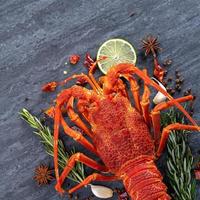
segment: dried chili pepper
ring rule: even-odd
[[[86,53],[84,64],[89,70],[90,70],[93,65],[94,65],[95,61],[92,59],[90,54],[88,53]]]
[[[44,84],[42,87],[42,91],[46,92],[50,92],[55,91],[56,88],[58,84],[57,82],[51,82]]]
[[[197,165],[195,171],[194,169],[195,178],[198,180],[200,180],[200,161]]]
[[[78,63],[80,59],[80,56],[76,54],[74,54],[70,56],[69,60],[70,64],[73,64],[74,65]]]
[[[76,83],[78,85],[85,86],[83,85],[87,84],[87,80],[86,79],[82,77],[78,77]]]
[[[150,52],[153,56],[154,60],[154,75],[161,83],[163,80],[165,71],[160,65],[158,62],[157,56],[157,52],[161,50],[160,46],[159,48],[159,43],[157,39],[158,38],[153,36],[150,36],[146,37],[146,38],[142,40],[143,45],[142,48],[143,49],[145,50],[145,54],[146,56],[150,54]]]

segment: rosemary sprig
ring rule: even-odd
[[[196,183],[194,178],[192,175],[193,162],[193,157],[191,153],[191,151],[188,145],[187,144],[187,131],[173,131],[170,135],[168,141],[167,148],[168,152],[167,163],[167,173],[171,187],[174,192],[173,197],[174,200],[195,200],[196,192]],[[162,123],[163,127],[165,127],[169,124],[178,122],[181,123],[185,123],[185,120],[181,112],[180,112],[176,109],[172,108],[169,112],[163,113],[162,118]]]
[[[35,129],[34,133],[39,136],[40,136],[42,144],[43,143],[44,144],[46,152],[51,156],[53,157],[54,155],[54,149],[53,145],[54,143],[53,136],[51,131],[48,126],[43,126],[40,120],[36,117],[32,115],[29,111],[24,108],[19,113],[22,119],[26,121],[31,127]],[[65,169],[63,168],[65,167],[67,162],[71,155],[75,153],[75,151],[73,150],[69,153],[65,151],[65,148],[63,143],[59,138],[58,147],[58,163],[61,169]],[[85,175],[84,168],[83,164],[78,162],[71,172],[68,176],[68,178],[78,183],[84,180],[85,179]]]

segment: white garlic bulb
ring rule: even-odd
[[[94,185],[90,184],[92,193],[97,197],[100,198],[104,199],[109,198],[111,198],[113,195],[113,190],[107,187],[99,185]]]
[[[155,96],[153,100],[154,103],[157,104],[158,104],[166,100],[167,97],[163,94],[160,92],[158,92]],[[166,92],[166,88],[161,84],[163,83],[160,83],[157,79],[153,78],[152,79],[158,83],[160,87],[162,87]]]

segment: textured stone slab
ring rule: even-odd
[[[184,84],[184,88],[192,88],[199,100],[200,77],[200,4],[199,0],[186,1],[178,0],[174,1],[170,0],[165,0],[161,1],[157,0],[139,1],[128,0],[124,1],[116,0],[111,1],[107,0],[96,1],[94,0],[87,1],[53,0],[1,0],[0,5],[0,123],[0,172],[1,176],[0,183],[0,199],[11,200],[18,200],[22,199],[27,200],[51,200],[62,199],[56,193],[53,188],[53,183],[51,186],[38,188],[32,179],[33,171],[36,166],[42,162],[46,163],[50,162],[50,158],[46,154],[37,137],[32,133],[32,129],[19,119],[18,112],[24,107],[28,108],[33,113],[39,116],[42,108],[47,108],[51,100],[55,95],[47,95],[41,93],[40,88],[42,83],[53,80],[62,80],[65,76],[62,70],[67,70],[69,75],[85,71],[81,63],[74,67],[64,65],[71,53],[79,53],[83,59],[85,53],[89,52],[95,57],[98,48],[101,43],[110,38],[117,37],[124,38],[133,43],[139,51],[141,45],[140,41],[146,35],[151,33],[158,36],[163,48],[161,59],[169,58],[173,59],[173,66],[180,70],[186,80]],[[190,135],[190,144],[195,155],[199,154],[200,146],[200,134]],[[148,66],[149,71],[153,68],[150,60],[144,60],[138,51],[139,56],[138,61],[138,65],[143,66]],[[198,99],[195,108],[196,112],[194,118],[200,123],[200,105]],[[80,199],[84,199],[89,195],[90,190],[84,189],[80,191]],[[169,68],[169,73],[173,74],[173,68]],[[67,141],[72,141],[66,138]]]

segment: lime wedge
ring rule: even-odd
[[[132,45],[128,42],[122,39],[110,39],[102,44],[99,49],[97,55],[97,60],[99,60],[98,65],[101,71],[105,74],[106,74],[109,69],[114,66],[120,63],[130,63],[135,64],[136,62],[137,57],[136,56],[136,52]],[[104,58],[106,59],[101,59]]]

